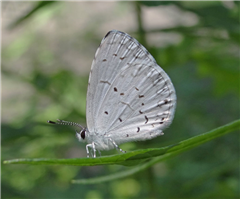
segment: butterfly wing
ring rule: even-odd
[[[149,139],[161,135],[163,129],[170,125],[173,119],[176,105],[176,92],[170,79],[160,66],[158,66],[155,60],[143,46],[136,40],[127,34],[119,31],[113,30],[108,33],[103,39],[95,55],[90,73],[87,97],[87,124],[90,133],[94,133],[109,136],[119,144],[125,142]]]

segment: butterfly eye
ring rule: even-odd
[[[82,130],[81,134],[81,138],[84,139],[85,139],[85,131],[87,130]]]

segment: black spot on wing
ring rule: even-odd
[[[107,115],[108,115],[108,112],[107,111],[103,112]]]
[[[117,92],[117,88],[115,87],[114,86],[114,91]]]
[[[149,117],[145,116],[146,121],[145,124],[147,124],[148,120],[148,118]]]

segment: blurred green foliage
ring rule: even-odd
[[[144,142],[126,144],[121,147],[127,150],[152,148],[165,146],[210,130],[239,118],[239,55],[240,51],[239,30],[239,2],[179,2],[165,1],[147,2],[124,2],[136,9],[136,19],[137,29],[133,36],[139,39],[156,59],[159,64],[170,76],[177,92],[178,101],[175,119],[170,128],[165,131],[165,135],[160,138]],[[100,36],[90,29],[78,29],[84,32],[84,37],[77,36],[79,41],[72,44],[68,37],[63,40],[64,48],[59,48],[59,54],[52,53],[48,40],[42,37],[42,33],[27,25],[32,20],[38,22],[42,20],[46,21],[52,17],[59,17],[61,12],[67,7],[67,3],[61,2],[48,3],[40,2],[31,2],[33,7],[11,24],[8,34],[23,28],[27,29],[10,43],[4,44],[5,35],[3,33],[2,60],[2,160],[18,158],[74,158],[86,156],[84,144],[79,144],[74,135],[74,129],[62,126],[50,126],[45,122],[49,119],[63,119],[85,123],[85,105],[88,77],[66,67],[66,60],[61,55],[66,54],[69,46],[73,48],[84,45],[81,41],[86,41],[96,50],[104,34]],[[155,165],[149,169],[124,179],[96,185],[70,185],[70,179],[80,179],[106,175],[124,170],[125,166],[105,166],[83,167],[59,166],[2,165],[2,198],[151,198],[239,198],[239,134],[234,133],[210,142],[177,157]],[[145,29],[143,9],[153,7],[160,8],[170,6],[192,14],[199,20],[196,25],[188,26],[183,24],[168,28]],[[149,35],[172,33],[178,34],[181,38],[180,42],[159,47],[148,44]],[[103,155],[117,153],[113,151],[103,152]],[[83,65],[83,60],[79,60],[79,67]]]

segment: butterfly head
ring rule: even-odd
[[[81,129],[83,130],[77,131],[76,129],[76,135],[77,139],[81,142],[85,142],[86,140],[87,129],[85,128]]]

